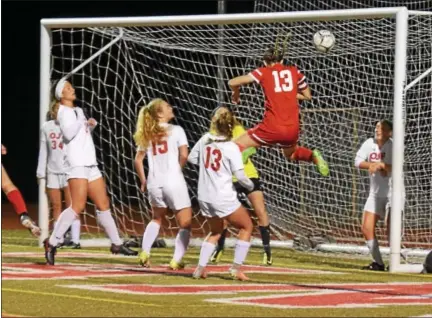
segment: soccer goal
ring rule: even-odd
[[[78,103],[88,115],[97,119],[100,124],[94,133],[99,165],[106,179],[116,221],[124,236],[141,235],[151,216],[147,198],[139,191],[139,182],[133,167],[135,148],[132,137],[139,108],[151,99],[157,97],[166,98],[175,108],[176,122],[185,129],[191,146],[208,130],[210,112],[221,103],[230,103],[227,79],[247,72],[260,65],[263,51],[290,35],[286,57],[305,73],[313,93],[313,102],[302,104],[302,132],[300,142],[308,147],[321,149],[331,167],[331,177],[323,178],[309,165],[287,163],[278,149],[261,148],[253,159],[261,174],[267,205],[275,235],[274,246],[291,247],[293,237],[321,232],[335,239],[338,244],[321,244],[322,250],[359,249],[364,245],[360,229],[362,208],[367,195],[368,176],[358,171],[353,164],[356,151],[364,140],[372,136],[375,122],[383,118],[393,118],[394,128],[392,218],[390,255],[392,272],[421,270],[416,266],[401,264],[401,245],[421,254],[432,247],[432,193],[431,189],[432,123],[432,13],[412,12],[402,7],[393,8],[186,16],[42,19],[41,31],[40,120],[42,125],[48,108],[51,80],[68,77],[77,90]],[[256,85],[242,90],[242,102],[234,110],[247,128],[259,122],[263,109],[262,93]],[[198,239],[204,234],[206,225],[200,217],[195,198],[198,173],[194,167],[188,166],[185,172],[194,206],[193,236]],[[89,204],[82,218],[87,246],[106,242],[98,239],[101,232],[94,217],[94,208]],[[316,51],[312,43],[312,34],[321,29],[331,30],[336,38],[336,45],[327,55]],[[42,229],[42,239],[48,235],[50,215],[42,183],[39,198],[39,222]],[[166,218],[163,230],[164,237],[173,237],[177,229],[175,218]],[[403,208],[401,193],[405,182],[407,201]],[[384,230],[378,234],[384,238]]]

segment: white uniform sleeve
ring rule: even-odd
[[[206,136],[203,136],[194,146],[190,152],[188,158],[188,162],[197,165],[199,164],[199,157],[202,143],[203,143],[206,138]]]
[[[79,119],[77,115],[74,111],[66,110],[62,112],[61,113],[58,119],[63,136],[69,141],[73,139],[79,131],[83,124],[83,122]]]
[[[245,169],[241,169],[234,172],[235,177],[237,178],[239,183],[245,188],[249,191],[252,191],[254,188],[254,183],[245,175],[244,170]]]
[[[370,152],[369,146],[370,142],[370,139],[367,139],[362,145],[358,151],[355,158],[355,166],[358,168],[362,162],[367,161],[368,156]]]
[[[46,136],[43,127],[42,127],[40,135],[40,144],[37,169],[37,175],[36,173],[37,178],[44,178],[46,177],[47,159],[48,153]]]
[[[236,144],[232,143],[232,147],[230,148],[228,156],[230,164],[231,170],[234,173],[239,170],[243,170],[244,168],[244,166],[241,153],[240,150]]]
[[[187,138],[185,132],[183,128],[179,126],[176,127],[178,127],[177,130],[177,147],[180,147],[185,145],[188,146],[188,143]]]

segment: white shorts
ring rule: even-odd
[[[73,167],[68,170],[66,174],[67,174],[67,180],[75,178],[82,179],[87,179],[89,183],[90,182],[91,182],[98,179],[102,177],[102,175],[98,167],[96,165],[94,166],[85,166]]]
[[[47,176],[46,182],[46,187],[52,189],[62,189],[68,186],[67,178],[66,174],[60,174],[48,173]]]
[[[167,208],[167,207],[175,211],[177,211],[186,208],[191,207],[191,202],[188,191],[187,186],[185,181],[172,185],[148,189],[149,198],[150,202],[153,207]]]
[[[382,219],[384,219],[386,214],[386,210],[388,206],[388,198],[386,197],[375,197],[370,195],[367,200],[366,202],[363,210],[377,215]]]
[[[207,218],[214,218],[212,217],[224,218],[235,212],[241,205],[240,201],[236,199],[235,201],[228,203],[210,203],[199,200],[198,200],[202,215]]]

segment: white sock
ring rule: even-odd
[[[384,265],[384,263],[382,259],[381,253],[380,253],[378,241],[375,239],[371,239],[373,240],[368,240],[366,243],[369,249],[372,256],[374,262],[378,263],[380,265]]]
[[[108,237],[114,245],[122,245],[123,243],[121,239],[120,238],[118,230],[110,210],[102,211],[97,210],[96,213],[98,222],[104,229]]]
[[[204,267],[206,267],[209,260],[216,246],[215,244],[210,243],[206,241],[205,240],[202,244],[199,259],[199,266]]]
[[[72,223],[77,217],[77,215],[75,211],[70,207],[66,209],[60,214],[54,229],[49,239],[49,244],[53,246],[57,246],[60,242],[62,242],[64,238],[64,236],[69,227]]]
[[[74,220],[71,226],[71,239],[73,243],[78,244],[80,240],[80,234],[81,222],[79,218],[75,219],[77,220]]]
[[[160,226],[159,224],[154,221],[151,221],[147,226],[143,235],[142,244],[142,250],[150,254],[150,251],[153,244],[159,234]]]
[[[175,247],[173,259],[176,262],[180,262],[182,259],[188,247],[189,243],[190,235],[190,231],[187,229],[180,229],[176,237],[175,243]]]
[[[56,221],[54,221],[53,224],[53,232],[55,232],[59,223]],[[64,241],[64,235],[59,241],[59,242],[61,245]]]
[[[241,265],[242,265],[247,256],[249,250],[250,244],[250,242],[245,241],[241,240],[237,240],[235,248],[234,257],[234,264]]]

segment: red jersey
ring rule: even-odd
[[[266,126],[271,126],[274,128],[282,126],[298,125],[299,119],[299,107],[297,99],[297,94],[308,87],[305,76],[300,72],[296,66],[285,66],[277,62],[275,65],[271,66],[257,68],[249,74],[262,86],[265,97],[265,109],[264,118],[262,123]]]

